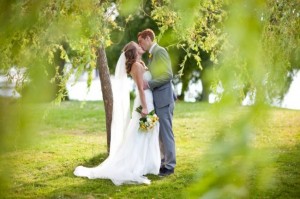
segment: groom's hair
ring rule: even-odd
[[[138,33],[138,37],[140,37],[141,36],[144,40],[148,35],[153,42],[155,38],[155,34],[153,30],[151,29],[147,29],[143,30],[143,31]]]

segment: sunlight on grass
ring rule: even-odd
[[[95,166],[102,162],[107,156],[106,151],[106,137],[105,132],[101,131],[101,121],[105,116],[98,113],[103,111],[103,102],[88,102],[82,109],[79,102],[63,102],[60,106],[42,105],[43,108],[51,107],[46,118],[42,122],[38,131],[36,141],[24,148],[16,149],[1,155],[1,163],[6,162],[10,172],[9,189],[5,195],[14,198],[23,198],[27,196],[39,198],[59,197],[66,198],[125,198],[131,196],[131,198],[187,198],[186,190],[195,185],[203,171],[203,166],[210,165],[211,172],[219,172],[227,168],[227,164],[219,165],[221,159],[207,158],[209,154],[213,155],[215,151],[211,151],[211,147],[219,139],[220,129],[232,128],[236,119],[241,119],[252,110],[248,107],[237,107],[233,110],[225,110],[217,117],[213,113],[217,106],[203,103],[189,103],[177,102],[174,117],[174,130],[176,142],[177,164],[175,174],[165,178],[149,175],[152,182],[151,186],[143,185],[126,185],[118,187],[113,185],[112,181],[103,179],[91,180],[75,177],[72,173],[75,167],[82,164],[88,166]],[[261,154],[255,153],[253,159],[270,159],[275,160],[273,164],[268,166],[275,173],[268,191],[263,187],[259,188],[256,179],[257,172],[262,169],[259,164],[252,168],[249,180],[247,185],[251,191],[250,197],[270,197],[282,198],[295,196],[300,193],[295,187],[300,185],[299,161],[300,117],[300,112],[281,109],[273,109],[269,111],[270,118],[265,118],[263,127],[256,129],[253,145]],[[247,162],[236,171],[238,175],[246,170],[243,168],[249,166]],[[239,164],[241,156],[237,156],[232,160]],[[264,149],[271,150],[272,154],[265,154]],[[100,118],[94,123],[94,117]],[[240,150],[237,154],[244,154]],[[224,139],[233,138],[229,136]]]

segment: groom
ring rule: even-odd
[[[171,61],[167,51],[156,43],[154,42],[155,36],[154,32],[150,28],[138,33],[138,43],[144,50],[149,52],[149,60],[148,67],[150,71],[152,76],[152,80],[144,83],[144,89],[150,88],[152,90],[155,109],[155,111],[159,118],[160,126],[159,136],[160,142],[161,156],[162,154],[161,166],[159,176],[166,176],[174,173],[174,169],[176,164],[175,145],[174,135],[172,128],[172,122],[174,106],[175,95],[173,91],[171,80],[173,78],[173,74],[171,66]]]

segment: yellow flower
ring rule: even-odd
[[[159,117],[153,112],[155,111],[151,111],[148,115],[145,116],[147,117],[144,117],[140,118],[139,125],[139,130],[147,133],[148,131],[149,133],[149,130],[153,129],[159,119]],[[140,109],[141,111],[141,106],[137,108],[136,111],[140,113],[141,112]]]
[[[150,54],[149,52],[149,58],[153,57],[152,56],[151,52]]]

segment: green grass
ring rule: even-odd
[[[79,102],[64,102],[59,106],[52,106],[47,104],[37,105],[32,105],[29,116],[34,118],[35,125],[31,132],[30,142],[26,141],[23,147],[14,146],[8,151],[2,154],[0,160],[6,169],[5,174],[10,177],[9,187],[4,194],[3,198],[187,198],[186,189],[199,180],[199,166],[203,165],[206,156],[210,151],[210,147],[224,127],[228,127],[249,111],[250,107],[238,107],[231,111],[226,110],[225,117],[221,119],[213,114],[215,106],[204,103],[186,103],[180,102],[176,104],[174,115],[174,130],[176,142],[177,164],[175,174],[165,178],[161,178],[152,175],[148,176],[152,181],[152,185],[132,185],[114,186],[110,180],[97,179],[93,180],[75,177],[72,172],[77,165],[96,166],[107,157],[106,150],[105,120],[103,102],[87,102],[84,106]],[[254,182],[249,181],[250,198],[300,198],[300,111],[287,110],[274,108],[269,111],[268,116],[257,129],[253,145],[256,149],[263,150],[267,149],[269,158],[273,160],[268,166],[272,168],[273,174],[267,189],[263,187],[254,187]],[[40,110],[46,110],[46,115],[40,114]]]

